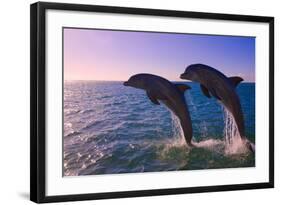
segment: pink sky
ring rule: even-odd
[[[186,66],[195,63],[201,63],[209,65],[219,70],[228,76],[239,75],[247,81],[255,81],[255,37],[249,37],[214,36],[208,35],[176,34],[141,32],[115,31],[105,30],[83,29],[78,29],[64,28],[64,80],[115,80],[122,81],[126,80],[132,75],[139,73],[150,73],[162,76],[170,80],[180,80],[179,75],[185,70]]]

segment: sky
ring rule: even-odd
[[[208,65],[217,69],[227,76],[239,76],[243,78],[245,82],[255,82],[255,37],[226,36],[186,34],[146,32],[121,31],[86,29],[64,28],[64,80],[84,80],[123,81],[128,80],[130,76],[140,73],[149,73],[161,76],[172,81],[182,81],[179,77],[188,65],[196,63],[200,63]]]

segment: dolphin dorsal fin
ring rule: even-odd
[[[191,89],[191,87],[185,84],[175,84],[175,85],[183,94],[186,90]]]
[[[147,95],[148,97],[151,101],[153,103],[156,105],[160,105],[159,101],[157,99],[151,92],[147,92]]]
[[[211,98],[211,96],[208,90],[204,85],[200,84],[200,86],[201,90],[206,97]]]
[[[237,76],[232,76],[234,77],[229,77],[230,81],[233,83],[234,87],[237,87],[238,84],[244,80],[242,78]]]

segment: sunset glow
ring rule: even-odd
[[[104,80],[108,81],[112,80],[121,81],[127,80],[130,76],[139,73],[149,73],[159,75],[173,81],[180,81],[179,76],[189,64],[200,63],[209,65],[219,70],[228,76],[241,76],[246,81],[255,82],[255,37],[249,37],[218,36],[210,35],[178,34],[165,33],[121,31],[64,28],[64,80]]]

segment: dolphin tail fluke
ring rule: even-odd
[[[254,153],[255,151],[255,144],[251,143],[250,144],[250,149],[249,147],[250,151]]]
[[[242,140],[244,144],[249,151],[253,153],[255,152],[256,148],[255,144],[253,143],[245,137],[243,138],[242,139]]]
[[[232,76],[234,77],[229,77],[230,81],[233,83],[234,87],[237,87],[238,84],[243,81],[243,78],[236,76]]]
[[[251,142],[247,139],[245,139],[245,144],[248,149],[253,153],[255,152],[255,144]]]

